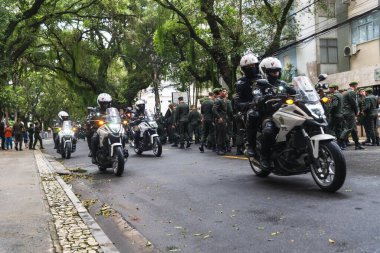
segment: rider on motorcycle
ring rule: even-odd
[[[58,146],[60,141],[59,138],[58,134],[60,129],[61,128],[64,121],[69,120],[69,116],[67,112],[63,111],[61,111],[58,113],[59,123],[57,121],[56,124],[54,126],[55,131],[57,131],[54,136],[54,149],[57,149]]]
[[[102,93],[98,95],[97,100],[98,107],[96,107],[94,111],[90,114],[90,121],[93,122],[92,127],[94,132],[91,138],[91,143],[92,163],[96,163],[96,154],[99,144],[99,136],[96,130],[99,126],[96,123],[100,121],[100,120],[104,120],[106,112],[106,109],[111,107],[112,98],[109,94],[105,93]]]
[[[133,135],[135,147],[137,147],[139,146],[140,136],[140,130],[138,126],[138,125],[140,122],[140,120],[144,118],[147,114],[146,110],[145,109],[145,104],[144,100],[137,100],[135,104],[134,109],[131,120],[131,126],[133,127],[134,133],[134,137]]]
[[[255,155],[256,139],[258,116],[257,111],[250,105],[253,99],[253,89],[256,84],[256,80],[261,78],[258,67],[259,63],[258,58],[254,54],[250,53],[243,56],[240,61],[240,65],[241,71],[244,76],[239,79],[235,85],[236,93],[234,99],[234,105],[235,111],[242,113],[247,120],[246,127],[248,147],[247,148],[247,153],[250,157]],[[237,135],[236,139],[237,150],[237,154],[242,154],[244,134],[244,122],[238,120],[237,123]]]
[[[260,162],[263,168],[266,169],[270,167],[270,163],[269,161],[271,154],[270,150],[272,145],[275,143],[275,138],[278,131],[272,119],[273,113],[278,109],[270,104],[266,105],[265,103],[266,99],[265,100],[266,95],[283,93],[293,95],[297,92],[293,88],[289,87],[287,83],[281,80],[280,81],[281,76],[282,66],[281,62],[277,58],[271,57],[267,57],[261,61],[259,66],[260,72],[265,79],[267,80],[271,87],[269,90],[267,87],[263,88],[259,88],[262,95],[260,103],[260,113],[262,125],[262,132],[263,136],[261,146],[261,158]]]

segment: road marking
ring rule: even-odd
[[[233,156],[223,156],[221,157],[233,159],[247,160],[249,159],[245,157]]]

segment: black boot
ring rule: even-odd
[[[338,139],[337,143],[341,150],[345,150],[346,148],[344,141],[343,141],[340,139]]]
[[[262,155],[260,159],[260,161],[262,169],[267,170],[270,168],[270,163],[269,159],[267,155]]]
[[[203,153],[204,153],[204,150],[203,143],[202,143],[199,148],[200,152]]]
[[[184,143],[181,143],[179,148],[182,149],[184,149],[185,148]]]
[[[356,143],[355,146],[355,150],[364,150],[365,148],[360,145],[360,143]]]
[[[380,146],[380,138],[378,137],[376,137],[376,145],[379,146]]]
[[[192,142],[191,141],[187,141],[186,148],[189,148],[191,146]]]
[[[254,157],[255,155],[255,150],[252,145],[248,145],[247,148],[247,155],[250,157]]]
[[[237,146],[236,154],[234,155],[243,155],[244,154],[243,151],[243,147],[241,146]]]

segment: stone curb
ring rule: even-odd
[[[50,211],[54,218],[55,229],[58,236],[61,249],[57,249],[58,252],[89,252],[96,252],[115,253],[119,252],[112,242],[88,212],[86,208],[82,205],[80,201],[72,191],[69,185],[64,182],[60,176],[56,175],[56,171],[64,170],[64,166],[57,162],[53,165],[45,157],[40,150],[35,150],[34,154],[43,187],[49,206]]]

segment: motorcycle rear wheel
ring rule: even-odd
[[[113,158],[112,166],[114,173],[116,176],[120,176],[123,174],[124,168],[124,157],[123,152],[121,147],[116,147],[113,156],[112,160]]]
[[[162,152],[162,145],[160,140],[159,137],[154,137],[153,143],[152,147],[154,155],[157,157],[161,156]]]
[[[324,191],[331,192],[335,192],[341,188],[345,181],[346,175],[346,162],[343,154],[341,150],[337,144],[332,141],[327,142],[321,142],[319,148],[319,160],[321,165],[321,169],[315,168],[313,165],[311,168],[311,173],[316,184]]]

